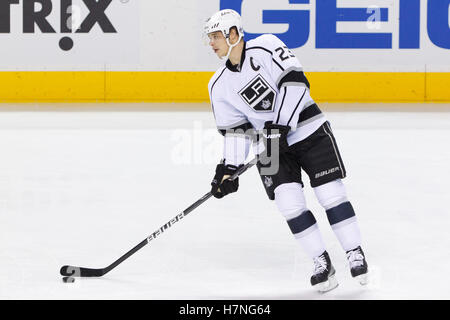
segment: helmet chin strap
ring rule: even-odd
[[[229,47],[228,52],[226,56],[221,58],[223,61],[225,58],[225,61],[229,59],[229,55],[230,55],[233,48],[239,44],[242,38],[242,35],[239,35],[238,41],[234,44],[232,45],[229,41],[229,37],[226,38],[226,41]]]

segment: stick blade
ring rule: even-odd
[[[105,273],[103,269],[95,269],[78,267],[67,265],[61,267],[60,272],[61,276],[80,277],[100,277],[104,275]]]

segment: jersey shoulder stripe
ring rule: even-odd
[[[254,46],[252,47],[246,48],[246,51],[259,49],[260,50],[266,51],[268,53],[272,56],[273,54],[273,52],[266,48],[258,46]],[[286,70],[273,58],[272,57],[273,62],[283,71]]]
[[[223,66],[215,72],[213,76],[211,78],[209,82],[208,87],[211,94],[212,92],[212,90],[217,81],[218,81],[225,71],[226,70],[226,66]]]
[[[273,52],[266,48],[259,46],[254,46],[246,48],[246,51],[258,49],[263,50],[272,55],[273,53]]]
[[[272,56],[272,61],[279,67],[282,72],[286,71],[285,70],[273,57],[274,50],[278,47],[282,45],[282,42],[275,36],[271,34],[265,34],[253,39],[248,41],[246,51],[253,50],[262,50],[268,53]]]
[[[226,67],[223,67],[217,71],[211,79],[209,85],[209,91],[211,103],[212,110],[213,112],[214,118],[216,118],[216,114],[214,105],[213,92],[214,87],[217,82],[226,70]]]
[[[263,34],[263,35],[248,41],[247,44],[248,44],[248,48],[253,47],[260,47],[272,53],[275,48],[279,47],[282,43],[280,39],[274,35],[272,34]]]

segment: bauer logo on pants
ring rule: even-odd
[[[339,167],[334,167],[336,168],[332,168],[315,174],[315,177],[316,179],[326,175],[328,175],[341,170],[340,169]]]

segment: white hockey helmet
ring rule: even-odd
[[[244,34],[241,17],[235,10],[229,9],[225,9],[215,13],[206,22],[204,28],[204,33],[205,43],[207,43],[208,36],[210,33],[220,31],[224,36],[229,47],[228,53],[226,56],[227,60],[233,47],[234,47],[244,38]],[[239,39],[235,44],[231,44],[229,40],[230,35],[232,27],[236,27],[238,33]]]
[[[232,27],[236,27],[239,36],[242,38],[244,34],[241,17],[235,10],[229,9],[225,9],[216,13],[209,18],[206,22],[204,29],[205,36],[213,32],[221,31],[226,39],[228,39],[230,35],[230,31]]]

